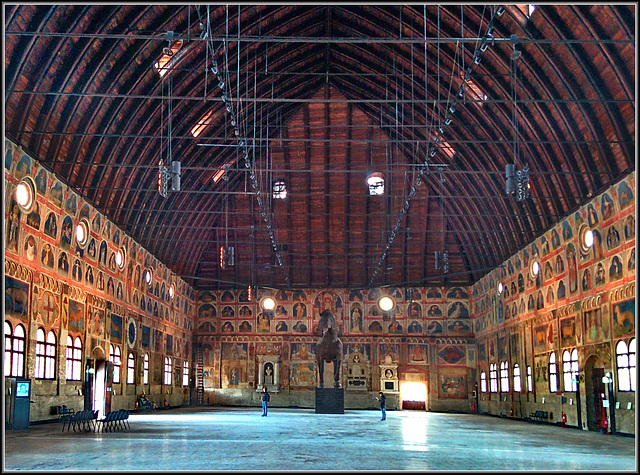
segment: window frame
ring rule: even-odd
[[[623,340],[619,340],[616,346],[616,370],[618,391],[623,392],[635,392],[636,390],[635,384],[636,372],[636,359],[635,344],[636,338],[630,339],[628,344]],[[621,352],[621,346],[625,349]]]
[[[512,372],[513,376],[513,391],[517,393],[521,393],[522,391],[521,371],[520,367],[518,363],[514,363]]]
[[[127,362],[127,374],[126,383],[129,384],[134,384],[135,382],[135,357],[132,351],[128,353]]]
[[[66,360],[66,373],[65,371],[66,380],[71,381],[81,381],[82,371],[82,341],[78,335],[74,339],[72,335],[67,335]]]
[[[12,377],[24,377],[26,349],[26,333],[23,324],[17,324],[13,329],[10,322],[5,319],[5,326],[4,375]],[[6,332],[8,328],[9,333]],[[20,331],[21,335],[18,334]]]
[[[510,389],[509,380],[509,365],[507,360],[503,360],[500,365],[500,393],[509,393],[509,387]]]
[[[109,351],[109,360],[113,365],[113,374],[112,383],[116,384],[120,383],[121,359],[121,354],[120,347],[117,345],[110,344]]]
[[[555,352],[551,352],[549,356],[548,365],[548,370],[549,390],[552,395],[558,392],[558,378],[556,357]]]
[[[527,390],[529,393],[533,393],[534,388],[533,379],[533,373],[531,364],[526,366],[527,372]]]
[[[563,352],[562,362],[563,364],[563,388],[565,392],[577,392],[577,379],[579,370],[578,365],[578,354],[577,349],[574,348],[571,352],[567,348]]]
[[[189,385],[189,365],[188,361],[185,360],[183,363],[183,371],[182,386],[184,387],[188,387]]]
[[[56,368],[56,349],[57,339],[52,329],[45,335],[45,331],[43,327],[39,327],[36,333],[35,364],[35,368],[34,375],[36,379],[55,380]]]
[[[490,392],[493,393],[498,393],[498,389],[497,368],[497,364],[495,363],[491,363],[490,366],[489,370],[490,382]]]
[[[487,393],[487,378],[486,371],[482,371],[480,377],[480,389],[482,393]]]
[[[172,361],[171,357],[167,356],[165,356],[164,361],[164,385],[169,386],[171,385],[172,379]]]
[[[145,352],[143,359],[143,384],[149,384],[149,354]]]

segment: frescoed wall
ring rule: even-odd
[[[10,141],[5,140],[5,321],[12,331],[20,325],[27,330],[25,373],[32,378],[35,364],[35,327],[55,332],[60,363],[56,369],[56,380],[69,389],[58,392],[51,381],[35,380],[39,402],[31,417],[49,419],[51,407],[66,403],[79,410],[84,403],[75,383],[65,385],[66,335],[81,337],[83,360],[108,359],[110,345],[119,347],[122,355],[121,382],[115,386],[114,405],[133,409],[136,395],[144,390],[157,404],[168,398],[176,406],[195,397],[197,382],[202,381],[204,401],[251,405],[257,396],[260,361],[266,359],[278,369],[279,388],[273,403],[307,405],[317,380],[315,353],[319,315],[326,308],[334,313],[344,347],[343,364],[359,368],[362,385],[347,384],[348,371],[343,372],[344,391],[377,392],[380,388],[380,365],[396,365],[399,382],[417,379],[428,387],[426,410],[469,412],[477,394],[477,412],[526,418],[534,411],[549,409],[555,423],[564,410],[571,425],[578,425],[576,404],[564,405],[563,398],[581,401],[584,416],[589,413],[586,381],[603,371],[611,372],[619,388],[617,350],[635,348],[635,172],[629,175],[553,225],[540,236],[468,288],[436,286],[404,288],[342,289],[259,289],[251,300],[246,289],[203,290],[196,292],[114,224]],[[616,421],[630,433],[634,433],[634,391],[619,391],[616,395],[621,408]],[[22,177],[31,177],[36,184],[36,203],[29,211],[22,211],[12,195]],[[563,358],[576,350],[580,399],[573,388],[565,388]],[[90,232],[86,244],[77,242],[74,227],[85,218]],[[135,382],[126,383],[126,359],[130,351],[135,357]],[[258,302],[269,295],[278,301],[273,313],[262,311]],[[386,294],[397,304],[390,312],[381,311],[376,302]],[[186,362],[194,387],[185,389],[179,376]],[[481,391],[482,374],[488,384],[495,373],[498,391]],[[501,363],[506,363],[510,389],[501,391]],[[550,388],[550,364],[555,359],[558,388]],[[173,377],[170,385],[164,384],[166,362],[170,361]],[[582,240],[587,230],[593,233],[593,246],[586,247]],[[116,265],[115,254],[123,250],[126,264],[121,268]],[[515,364],[520,375],[520,391],[513,391]],[[362,397],[358,407],[375,407],[375,400],[365,403]],[[148,285],[144,278],[147,269],[154,275]],[[502,293],[496,292],[499,281],[505,287]],[[535,262],[541,271],[532,273]]]
[[[189,391],[182,388],[183,363],[193,372],[191,345],[195,319],[194,291],[81,197],[9,140],[5,139],[5,226],[5,329],[13,333],[18,326],[29,329],[27,335],[22,375],[34,380],[34,403],[31,408],[31,419],[38,420],[52,418],[57,405],[64,404],[77,410],[84,409],[84,377],[79,381],[66,381],[67,336],[79,337],[82,345],[82,376],[87,360],[108,359],[110,346],[118,347],[121,355],[120,382],[113,385],[112,407],[134,409],[137,394],[144,392],[155,402],[161,405],[166,397],[170,405],[179,405],[189,401]],[[38,327],[55,336],[57,362],[54,379],[34,379],[36,334]],[[35,200],[28,212],[21,211],[14,198],[14,191],[20,180],[29,176],[35,185]],[[87,219],[89,235],[86,243],[78,243],[75,228],[83,219]],[[170,355],[173,375],[171,386],[163,384],[165,357]],[[127,360],[130,353],[135,357],[134,382],[127,383]],[[154,330],[166,335],[166,344],[155,347],[152,337]],[[152,285],[146,285],[140,276],[145,269],[153,270]],[[124,265],[120,269],[115,262],[115,255],[120,250],[124,255]],[[148,358],[148,383],[144,383],[144,355]],[[174,297],[170,298],[167,291],[169,285],[174,285]]]

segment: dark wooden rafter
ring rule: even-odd
[[[5,34],[6,134],[55,173],[171,269],[197,287],[225,287],[241,281],[283,286],[285,274],[297,287],[366,287],[384,250],[420,165],[425,162],[433,135],[461,81],[458,73],[471,63],[478,42],[451,42],[449,38],[480,38],[496,8],[490,5],[315,5],[307,6],[269,5],[183,6],[179,5],[65,6],[19,5],[5,8],[5,30],[21,34]],[[430,166],[377,274],[376,286],[421,281],[466,285],[477,280],[591,197],[635,168],[635,5],[539,5],[530,20],[517,6],[507,4],[505,14],[494,20],[496,37],[504,41],[515,33],[519,39],[518,81],[519,165],[530,164],[533,198],[521,203],[504,193],[504,166],[513,160],[511,42],[495,41],[473,68],[472,81],[490,97],[485,103],[461,101],[443,136],[457,152],[451,159],[439,149],[432,163],[444,163],[446,212],[444,222],[439,218],[433,170]],[[285,269],[274,269],[274,254],[215,78],[209,69],[213,50],[223,70],[245,140],[270,135],[270,164],[265,161],[266,142],[260,141],[251,158],[260,171],[262,192],[268,194],[275,169],[285,178],[290,198],[268,203]],[[167,43],[162,37],[168,30],[187,38],[169,76],[173,79],[172,158],[183,162],[182,191],[163,198],[156,192],[157,162],[167,154],[167,75],[163,81],[153,67]],[[366,165],[381,167],[379,139],[388,140],[393,155],[388,182],[392,194],[382,198],[361,196]],[[223,236],[226,183],[212,183],[213,174],[226,163],[232,163],[227,187],[231,191],[228,239],[236,244],[237,266],[219,270],[217,249]],[[451,276],[443,277],[434,267],[433,252],[444,246],[449,252]],[[191,138],[189,130],[209,110],[212,122],[199,138]],[[211,26],[210,36],[228,41],[201,40],[200,20]],[[319,42],[286,41],[290,37],[320,38]],[[320,99],[319,103],[287,102],[282,99]],[[440,228],[445,227],[446,243],[439,243]],[[344,169],[344,177],[336,178],[335,169]],[[252,36],[270,41],[243,41]]]

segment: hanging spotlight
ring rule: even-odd
[[[447,126],[451,124],[452,120],[450,117],[447,117],[444,122]]]
[[[180,191],[181,169],[181,162],[177,161],[172,161],[172,175],[171,179],[172,185],[172,191]]]
[[[222,80],[220,80],[218,84],[218,86],[220,89],[224,89],[224,81]]]
[[[505,170],[506,180],[506,194],[513,194],[515,191],[515,164],[508,163]]]
[[[496,11],[496,16],[500,17],[501,16],[503,15],[505,11],[504,7],[500,6],[499,6]]]

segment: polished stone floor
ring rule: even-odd
[[[62,423],[31,425],[28,430],[4,432],[4,470],[66,471],[123,470],[148,471],[233,471],[317,471],[340,470],[393,471],[577,471],[636,471],[636,438],[581,431],[574,429],[478,415],[430,413],[419,411],[388,411],[387,421],[380,421],[379,410],[346,410],[344,415],[316,414],[313,409],[270,408],[268,417],[261,417],[261,408],[187,407],[151,413],[130,414],[130,430],[93,433],[61,432]]]

